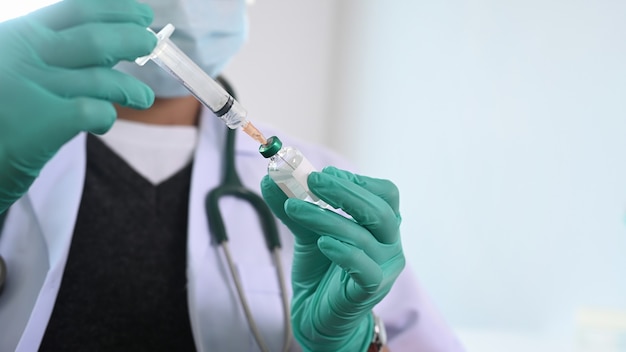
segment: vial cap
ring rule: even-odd
[[[278,153],[278,151],[282,148],[282,144],[281,140],[277,137],[276,136],[272,136],[267,139],[267,143],[262,145],[259,147],[259,151],[262,156],[266,158],[269,158],[273,156]]]

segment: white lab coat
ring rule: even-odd
[[[5,290],[0,297],[0,351],[36,351],[42,339],[60,286],[78,211],[84,179],[86,161],[85,146],[86,134],[80,134],[65,145],[45,167],[27,194],[11,207],[0,240],[0,253],[7,262],[8,274]],[[205,195],[221,181],[224,126],[210,111],[204,111],[201,118],[199,140],[194,159],[189,204],[188,249],[187,269],[189,313],[196,345],[199,351],[258,351],[256,344],[250,333],[221,250],[211,245],[204,205]],[[256,215],[245,202],[235,199],[225,199],[220,205],[226,222],[231,250],[252,311],[261,332],[273,351],[280,350],[284,326],[278,282],[272,260],[266,248]],[[398,279],[390,294],[375,310],[386,322],[392,351],[452,352],[462,350],[456,339],[407,268]],[[236,154],[237,168],[243,182],[248,188],[258,190],[260,181],[266,171],[267,161],[258,154],[258,144],[242,134],[237,139]],[[345,166],[336,156],[319,148],[298,144],[280,135],[285,144],[298,146],[314,165],[320,168],[326,165]],[[285,274],[289,281],[292,252],[292,235],[281,223],[282,257]],[[292,351],[300,350],[293,342]]]

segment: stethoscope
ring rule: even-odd
[[[283,340],[283,351],[288,351],[292,334],[291,331],[290,310],[280,252],[281,246],[276,221],[271,211],[265,202],[260,196],[244,186],[240,179],[235,166],[235,138],[238,131],[228,128],[227,132],[224,159],[224,172],[222,182],[208,193],[205,200],[205,205],[209,226],[209,231],[215,243],[223,249],[229,268],[231,276],[236,288],[241,305],[243,309],[249,326],[259,347],[264,352],[269,350],[260,333],[251,312],[239,278],[236,272],[228,244],[228,238],[219,207],[219,201],[221,197],[232,196],[248,202],[256,212],[260,221],[267,247],[273,257],[280,286],[285,325],[285,330]],[[216,79],[231,96],[236,99],[233,88],[221,75]]]
[[[221,197],[233,196],[248,202],[258,214],[268,249],[273,257],[280,286],[285,326],[283,341],[283,351],[287,351],[290,345],[292,333],[289,302],[280,254],[281,246],[276,221],[271,211],[262,198],[242,184],[235,167],[235,139],[237,130],[228,128],[225,149],[223,181],[206,195],[205,205],[209,226],[209,231],[215,243],[223,249],[229,268],[232,279],[235,285],[240,303],[243,309],[249,326],[260,349],[264,352],[268,352],[269,348],[262,337],[250,309],[239,278],[236,273],[228,244],[228,238],[224,222],[219,209],[219,201]],[[5,261],[0,254],[0,295],[7,280],[7,269]],[[231,96],[235,97],[233,89],[224,78],[218,76],[217,80]],[[8,210],[0,215],[0,235],[2,231],[5,218]]]

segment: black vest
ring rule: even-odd
[[[188,204],[191,164],[157,186],[152,185],[94,136],[87,137],[87,168],[83,194],[66,265],[57,299],[41,345],[40,351],[195,351],[188,314],[187,297],[186,260]]]

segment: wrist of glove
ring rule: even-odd
[[[294,336],[305,351],[335,351],[340,352],[347,351],[366,351],[371,342],[374,329],[374,323],[371,312],[365,307],[357,309],[358,303],[353,306],[350,302],[342,306],[332,302],[321,300],[308,302],[302,301],[311,297],[303,293],[300,297],[294,297],[292,304],[292,320]],[[338,287],[319,287],[319,291],[333,292]],[[341,276],[342,268],[335,268],[333,276],[337,275]],[[335,282],[338,278],[334,277],[324,282]]]
[[[308,178],[308,185],[311,191],[334,208],[341,209],[352,217],[351,219],[299,199],[288,199],[267,176],[262,182],[263,196],[274,213],[292,232],[295,237],[294,259],[292,269],[292,283],[294,295],[292,302],[292,321],[296,338],[303,348],[313,351],[366,351],[371,341],[373,330],[372,308],[386,296],[405,264],[399,233],[400,222],[398,189],[391,181],[356,175],[330,166],[321,172],[311,173]]]

